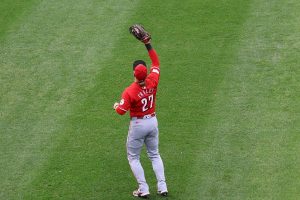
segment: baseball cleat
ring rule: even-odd
[[[165,196],[164,197],[168,196],[168,191],[158,191],[157,194],[161,196]]]
[[[148,193],[144,193],[140,192],[138,189],[133,191],[133,196],[143,198],[148,199],[148,198],[150,194],[148,191]]]

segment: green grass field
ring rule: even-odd
[[[129,118],[118,116],[112,109],[113,103],[118,100],[123,89],[132,82],[131,62],[137,59],[149,60],[145,47],[128,34],[128,27],[135,23],[141,23],[153,34],[153,45],[161,58],[161,80],[157,100],[157,111],[160,129],[160,150],[165,166],[170,200],[235,200],[258,199],[295,200],[300,199],[300,54],[300,0],[208,0],[162,1],[126,0],[122,1],[70,0],[1,0],[0,15],[0,200],[24,199],[28,200],[61,199],[130,200],[132,191],[137,187],[127,161],[125,147]],[[151,199],[163,199],[156,195],[155,177],[149,160],[143,151],[142,161],[150,187]]]

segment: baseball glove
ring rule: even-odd
[[[147,32],[142,25],[138,24],[134,24],[136,25],[132,25],[129,29],[129,32],[137,39],[146,44],[150,42],[151,38],[151,37],[150,33]]]

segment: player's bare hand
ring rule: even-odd
[[[119,105],[119,103],[117,101],[115,104],[114,102],[113,109],[115,110]]]

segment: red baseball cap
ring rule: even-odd
[[[140,81],[145,80],[145,79],[147,76],[147,67],[141,64],[140,64],[136,66],[134,70],[134,76]]]

